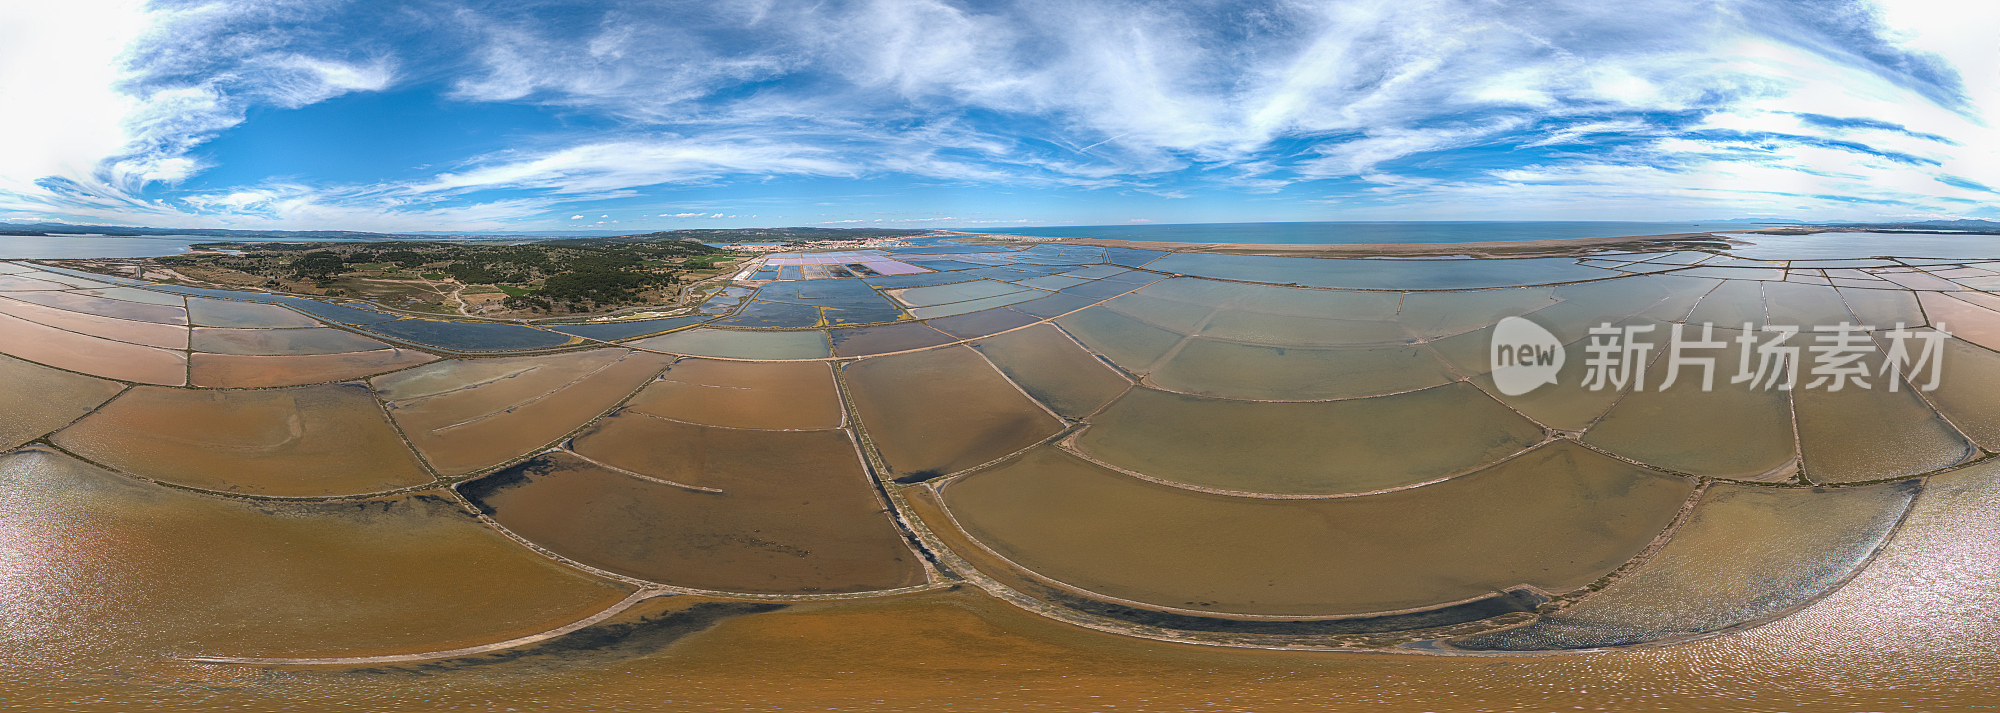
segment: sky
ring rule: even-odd
[[[1307,220],[1768,220],[1863,221],[2000,217],[2000,3],[1959,0],[1170,0],[868,1],[69,0],[0,2],[0,220],[247,229],[510,232],[784,226],[982,227]]]

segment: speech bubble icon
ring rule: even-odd
[[[1566,357],[1562,343],[1547,330],[1535,322],[1519,317],[1505,317],[1496,324],[1489,351],[1492,377],[1498,389],[1505,395],[1517,396],[1529,393],[1544,384],[1554,384]]]

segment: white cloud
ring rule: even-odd
[[[120,153],[132,140],[122,120],[139,102],[115,89],[124,76],[119,62],[128,45],[145,31],[147,20],[140,0],[78,0],[74,2],[0,2],[0,108],[0,185],[0,191],[33,192],[32,182],[46,176],[88,177],[103,159]]]
[[[1517,210],[1554,188],[1630,202],[1650,190],[1660,210],[1729,212],[1731,190],[1750,208],[1778,210],[1776,192],[1845,196],[1848,204],[1796,203],[1827,210],[1868,204],[1976,211],[1963,180],[2000,186],[2000,136],[1988,122],[2000,100],[2000,61],[1989,38],[2000,8],[1948,0],[1892,0],[1876,6],[1765,0],[1687,0],[1616,4],[1592,0],[1271,0],[1255,2],[853,0],[806,4],[727,0],[663,8],[652,4],[422,6],[234,0],[143,5],[137,0],[0,5],[0,106],[59,106],[55,111],[0,111],[0,132],[38,140],[0,142],[0,212],[156,221],[292,221],[373,212],[378,225],[452,216],[484,225],[579,209],[583,201],[782,177],[905,178],[936,184],[1116,190],[1177,199],[1205,189],[1280,199],[1286,187],[1334,179],[1354,210],[1385,200],[1454,201],[1452,210]],[[298,108],[350,93],[394,90],[408,75],[464,102],[514,102],[558,107],[565,128],[517,140],[515,148],[445,161],[427,177],[320,186],[301,178],[183,195],[178,187],[210,170],[198,148],[260,107]],[[738,219],[694,200],[661,218]],[[351,23],[338,12],[395,13]],[[1628,210],[1595,203],[1607,218]],[[1478,154],[1486,163],[1440,161]]]
[[[851,175],[855,172],[826,149],[798,144],[776,144],[753,140],[709,140],[665,139],[661,140],[635,140],[586,144],[528,156],[501,154],[474,160],[470,169],[439,174],[433,180],[410,186],[414,192],[464,192],[481,190],[532,188],[560,194],[588,193],[666,183],[698,182],[729,174],[776,174]]]

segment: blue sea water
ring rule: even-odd
[[[0,259],[66,259],[155,257],[176,255],[188,252],[188,246],[198,243],[233,241],[238,242],[273,242],[282,240],[253,238],[180,235],[118,236],[86,235],[26,236],[0,235]],[[344,242],[335,240],[317,240],[317,242]]]
[[[1408,221],[1404,222],[1295,222],[1121,225],[970,229],[966,232],[995,233],[1067,238],[1089,238],[1140,241],[1245,244],[1365,244],[1470,243],[1608,237],[1743,230],[1768,225],[1742,222],[1571,222]]]

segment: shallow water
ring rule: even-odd
[[[1790,260],[1818,260],[1864,258],[1885,255],[1934,258],[1990,259],[1994,254],[1995,236],[1986,235],[1848,232],[1832,232],[1801,235],[1769,235],[1734,233],[1721,233],[1736,239],[1751,242],[1750,246],[1733,246],[1731,254],[1753,259]]]
[[[843,409],[830,365],[819,362],[765,363],[686,359],[676,362],[628,403],[627,409],[698,424],[738,428],[779,429],[823,429],[840,427],[843,423]]]
[[[1837,290],[1852,314],[1856,316],[1860,323],[1887,330],[1898,324],[1903,324],[1909,327],[1925,326],[1927,322],[1916,297],[1910,292],[1898,290],[1882,290],[1846,288]]]
[[[119,470],[182,485],[216,491],[281,496],[328,496],[375,492],[423,484],[432,480],[391,426],[365,385],[349,383],[274,390],[205,391],[144,387],[135,388],[50,439],[58,446]]]
[[[920,323],[903,323],[880,326],[836,330],[830,333],[833,353],[841,357],[856,357],[912,350],[955,342],[956,338]]]
[[[855,413],[889,470],[897,476],[933,477],[973,467],[1017,451],[1057,433],[1062,425],[970,347],[952,346],[928,351],[866,359],[844,366],[842,374],[848,385]]]
[[[1127,390],[1131,383],[1052,325],[1043,324],[974,342],[970,344],[1025,391],[1053,411],[1067,418],[1078,418],[1091,414]]]
[[[10,449],[50,433],[85,415],[120,392],[124,386],[117,383],[62,371],[11,358],[0,357],[0,383],[7,386],[0,390],[0,446]]]
[[[521,325],[417,319],[403,319],[367,325],[368,330],[393,338],[457,352],[486,352],[548,348],[574,343],[575,339],[569,335],[536,329]]]
[[[1449,642],[1455,647],[1476,650],[1534,650],[1595,648],[1684,638],[1775,616],[1810,602],[1854,574],[1888,537],[1919,490],[1914,481],[1834,490],[1781,489],[1724,484],[1711,486],[1666,547],[1635,572],[1578,603],[1528,626]]]
[[[1881,377],[1869,381],[1874,388],[1849,387],[1836,392],[1826,388],[1804,388],[1793,393],[1802,463],[1806,476],[1814,483],[1856,482],[1913,475],[1964,462],[1978,455],[1977,450],[1957,429],[1939,415],[1906,383],[1898,392],[1889,390]],[[1880,351],[1862,359],[1872,373],[1881,373]],[[1811,382],[1802,377],[1802,386]]]
[[[191,346],[194,350],[214,353],[248,355],[286,355],[325,354],[370,351],[389,348],[388,344],[347,332],[330,328],[274,329],[196,328],[193,332]]]
[[[188,357],[186,353],[94,337],[0,314],[0,352],[27,360],[101,377],[149,384],[180,385],[187,382]]]
[[[293,311],[272,305],[192,297],[186,299],[190,321],[195,325],[211,327],[262,328],[313,327],[320,325],[317,321]]]
[[[148,304],[94,296],[75,292],[20,292],[7,294],[8,298],[52,308],[106,317],[163,324],[184,325],[188,323],[186,309],[176,306]]]
[[[962,338],[982,337],[1035,323],[1039,318],[1006,309],[988,309],[929,321],[930,326],[946,333]]]
[[[1149,372],[1152,366],[1185,339],[1185,335],[1128,316],[1105,305],[1090,308],[1059,318],[1056,323],[1085,345],[1129,372],[1141,374]]]
[[[701,427],[638,416],[620,416],[578,439],[578,452],[640,474],[684,483],[680,487],[633,477],[564,453],[546,455],[459,488],[503,525],[530,540],[580,562],[656,582],[709,590],[760,593],[853,592],[913,585],[924,581],[916,556],[905,547],[870,490],[851,442],[844,432],[763,432]],[[687,450],[677,453],[633,448],[671,442]],[[684,485],[712,488],[721,492],[698,491]]]
[[[1672,522],[1693,483],[1641,471],[1570,444],[1559,443],[1485,471],[1431,486],[1372,496],[1326,500],[1278,500],[1217,496],[1140,481],[1044,446],[1007,464],[954,481],[944,488],[945,501],[970,534],[1023,567],[1089,591],[1163,606],[1245,614],[1324,615],[1378,612],[1442,605],[1525,584],[1560,592],[1586,585],[1621,564]]]
[[[190,331],[185,326],[121,319],[59,309],[14,300],[0,299],[0,314],[5,314],[43,325],[91,336],[142,345],[171,349],[188,349]]]
[[[1665,373],[1656,374],[1646,389],[1629,392],[1587,432],[1583,440],[1613,453],[1667,469],[1704,476],[1763,481],[1787,481],[1797,477],[1797,439],[1793,428],[1791,392],[1728,383],[1729,365],[1717,363],[1712,388],[1704,390],[1700,369],[1682,370],[1673,385],[1661,391]],[[1739,331],[1715,330],[1714,339],[1728,343]]]
[[[622,349],[601,349],[557,355],[445,361],[376,378],[371,383],[404,435],[440,474],[454,476],[479,472],[543,448],[620,403],[654,378],[670,361],[661,355]]]
[[[20,708],[43,696],[76,698],[44,706],[113,709],[139,705],[133,698],[122,704],[96,698],[120,687],[164,687],[240,678],[227,667],[186,663],[173,657],[190,655],[275,656],[368,655],[424,651],[503,640],[567,623],[610,605],[626,592],[535,556],[488,529],[439,492],[344,503],[256,503],[174,491],[114,475],[44,448],[0,457],[0,526],[9,534],[0,617],[12,623],[0,640],[0,700]],[[210,693],[227,699],[227,687]]]
[[[1993,451],[2000,450],[2000,402],[2000,354],[1956,339],[1948,339],[1945,343],[1939,388],[1926,394],[1927,399],[1962,432],[1986,450]]]
[[[1526,449],[1543,440],[1543,430],[1469,385],[1461,383],[1390,396],[1330,402],[1264,403],[1203,398],[1136,388],[1107,408],[1077,440],[1079,450],[1112,465],[1174,482],[1233,491],[1288,494],[1359,493],[1413,485],[1472,470]]]
[[[745,331],[696,328],[632,341],[631,346],[677,354],[726,358],[775,360],[790,359],[823,359],[831,355],[827,334],[822,331]]]
[[[1266,346],[1203,338],[1190,339],[1148,375],[1147,384],[1169,391],[1231,399],[1299,401],[1352,398],[1404,392],[1442,385],[1456,379],[1447,366],[1429,350],[1421,346],[1391,346],[1320,349]]]
[[[333,354],[265,356],[198,353],[191,355],[189,369],[192,386],[215,388],[255,388],[298,385],[357,379],[437,361],[438,357],[419,351],[392,348],[370,351]]]
[[[1746,323],[1752,329],[1761,329],[1766,323],[1766,312],[1760,283],[1747,280],[1727,280],[1703,297],[1688,316],[1686,322],[1693,325],[1712,324],[1719,328],[1741,329]]]

